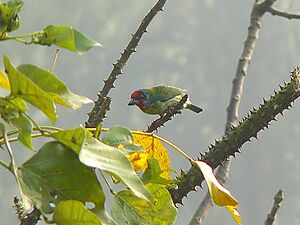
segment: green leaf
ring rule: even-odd
[[[26,147],[27,147],[32,150],[32,143],[31,139],[32,127],[32,123],[22,112],[26,110],[27,107],[25,103],[22,99],[18,98],[17,98],[10,100],[5,99],[0,97],[0,113],[2,118],[14,128],[16,128],[19,133],[18,140]]]
[[[68,201],[63,201],[58,204],[53,215],[53,221],[58,224],[61,225],[101,225],[101,223],[98,217],[93,213],[85,208],[84,204],[82,202],[73,200],[66,200]]]
[[[133,153],[137,151],[143,151],[144,149],[142,146],[134,144],[133,141],[133,136],[130,130],[125,127],[118,125],[114,125],[116,126],[111,127],[107,133],[102,140],[105,144],[115,147],[117,147],[123,150],[125,150],[124,154],[129,154]]]
[[[86,139],[79,154],[79,158],[81,162],[87,165],[92,167],[96,167],[102,170],[112,173],[120,178],[133,192],[138,197],[152,202],[153,198],[151,194],[145,187],[135,172],[131,163],[122,152],[118,149],[107,145],[101,142],[94,138],[86,138]]]
[[[28,64],[24,64],[17,67],[17,70],[21,72],[36,84],[36,85],[49,94],[56,103],[66,106],[75,110],[79,108],[83,105],[89,103],[94,102],[88,98],[83,96],[77,95],[69,90],[67,86],[54,74],[38,67],[34,65]]]
[[[82,202],[74,200],[66,200],[68,201],[63,201],[58,204],[53,215],[53,221],[60,225],[99,225],[103,224],[108,225],[117,225],[113,219],[105,212],[104,208],[98,209],[96,213],[91,211],[87,209],[86,208]]]
[[[79,54],[81,54],[89,50],[90,48],[98,46],[102,46],[101,44],[89,38],[75,29],[68,25],[56,25],[58,26],[49,25],[44,29],[45,35],[38,36],[37,39],[36,43],[44,45],[50,45],[54,44],[60,47],[68,49]]]
[[[177,182],[174,180],[169,180],[164,178],[160,176],[163,172],[159,165],[159,161],[155,158],[153,157],[147,160],[148,166],[146,170],[142,176],[141,179],[144,184],[148,184],[149,183],[166,185],[169,184],[173,184]]]
[[[17,166],[15,160],[14,155],[9,142],[5,128],[5,127],[1,122],[0,125],[0,129],[5,142],[6,147],[11,159],[11,164],[13,171],[13,173],[16,179],[18,185],[22,200],[23,206],[25,211],[29,211],[32,208],[33,204],[33,203],[26,193],[26,189],[23,183],[22,178],[19,174]]]
[[[23,1],[19,0],[11,0],[6,3],[4,3],[0,2],[0,13],[1,11],[0,18],[0,34],[16,30],[19,28],[19,19],[18,14],[20,11],[23,5]]]
[[[29,149],[33,150],[31,136],[33,126],[31,121],[25,116],[23,114],[19,114],[19,117],[10,119],[9,123],[19,131],[18,139],[24,146],[29,148]]]
[[[0,97],[0,104],[1,116],[5,121],[9,123],[10,120],[16,118],[18,118],[20,113],[18,107],[12,104],[11,102],[4,98]]]
[[[54,103],[50,96],[44,91],[36,85],[36,84],[23,74],[15,69],[7,56],[3,56],[3,60],[4,64],[8,77],[10,83],[11,91],[10,97],[19,97],[32,104],[39,109],[53,122],[55,122],[57,117]]]
[[[171,197],[169,193],[162,185],[154,184],[145,185],[155,198],[155,203],[151,204],[146,201],[136,197],[130,190],[124,190],[117,193],[111,208],[111,212],[112,216],[116,222],[120,225],[132,224],[155,225],[166,225],[173,224],[176,218],[177,211],[174,205]]]
[[[23,112],[27,110],[27,106],[26,104],[21,98],[17,97],[13,99],[10,99],[10,102],[14,104],[16,106],[17,106],[20,111]]]
[[[93,169],[86,166],[80,162],[76,153],[69,148],[56,141],[45,143],[37,153],[22,165],[19,169],[24,185],[26,185],[26,193],[44,213],[52,213],[53,210],[50,205],[51,202],[57,205],[60,201],[72,199],[84,202],[92,202],[98,207],[104,205],[105,197],[101,187],[93,170]]]
[[[60,131],[52,134],[52,137],[56,139],[58,141],[62,143],[70,148],[78,154],[82,147],[84,141],[86,137],[92,137],[92,134],[86,129],[82,127],[80,127],[78,128]]]

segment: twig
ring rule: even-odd
[[[300,14],[295,14],[282,11],[277,9],[273,7],[270,7],[268,10],[268,12],[272,14],[274,16],[278,16],[289,19],[289,20],[292,19],[300,19]]]
[[[0,165],[7,169],[9,171],[13,174],[14,174],[13,168],[8,164],[1,160],[0,161]]]
[[[211,145],[208,152],[201,154],[201,159],[205,161],[214,169],[225,161],[230,156],[235,156],[235,154],[240,152],[240,149],[244,143],[248,142],[252,137],[256,138],[259,131],[263,130],[268,127],[271,121],[276,121],[275,117],[279,114],[282,114],[284,110],[291,108],[291,103],[297,99],[300,95],[300,68],[295,68],[291,75],[291,82],[281,86],[279,91],[275,91],[275,95],[271,97],[268,101],[264,100],[264,103],[257,109],[253,108],[250,112],[247,117],[242,120],[239,125],[223,136],[221,141],[216,140],[214,145]],[[193,166],[186,172],[182,172],[178,179],[179,181],[176,188],[172,187],[168,189],[172,197],[174,203],[182,203],[182,198],[186,196],[191,191],[195,190],[195,186],[201,186],[201,184],[204,179],[200,171],[197,167]]]
[[[97,170],[99,171],[107,186],[109,190],[112,195],[115,195],[115,193],[112,188],[105,176],[105,175],[101,169]]]
[[[264,223],[266,225],[273,225],[273,223],[275,219],[276,214],[278,210],[280,207],[280,205],[283,199],[283,191],[280,189],[277,193],[274,198],[274,202],[270,213],[268,213],[267,218]]]
[[[170,107],[167,111],[165,115],[152,122],[150,126],[149,126],[145,132],[150,133],[158,129],[159,127],[164,126],[164,125],[167,121],[171,120],[172,117],[177,114],[180,114],[180,109],[182,109],[184,104],[187,100],[188,99],[188,95],[187,94],[182,97],[182,98],[174,107]]]
[[[246,77],[248,73],[248,67],[251,61],[256,45],[259,35],[261,24],[261,18],[266,12],[270,12],[272,15],[276,15],[284,17],[291,19],[300,17],[300,15],[296,15],[283,12],[277,10],[272,7],[276,0],[266,0],[262,2],[256,1],[253,6],[251,13],[250,26],[249,24],[247,37],[244,43],[243,51],[242,52],[238,63],[236,73],[233,82],[231,95],[230,102],[227,108],[227,121],[225,127],[225,134],[229,132],[232,126],[236,126],[238,119],[238,115],[240,102],[243,90],[244,82]],[[202,224],[209,212],[209,210],[213,205],[208,191],[205,197],[200,204],[193,217],[190,223],[192,225]],[[225,183],[229,176],[230,167],[232,158],[228,160],[216,170],[216,175],[222,183]]]
[[[136,52],[136,48],[138,44],[141,39],[143,34],[147,32],[147,28],[150,23],[159,11],[162,11],[165,4],[167,0],[159,0],[150,11],[144,18],[135,33],[133,34],[131,39],[127,46],[121,54],[120,58],[113,64],[113,68],[110,74],[106,80],[104,80],[104,85],[102,89],[98,95],[98,99],[95,102],[94,106],[92,110],[88,115],[88,121],[85,123],[87,127],[97,127],[98,124],[102,122],[105,117],[106,113],[109,109],[109,107],[111,100],[108,96],[110,90],[114,87],[114,83],[119,75],[122,74],[122,70],[128,61],[132,53]]]
[[[59,48],[57,48],[55,54],[52,64],[50,70],[51,73],[53,73],[55,65],[56,65],[57,60],[59,52]]]

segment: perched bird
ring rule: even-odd
[[[169,108],[178,104],[184,95],[186,95],[186,91],[177,87],[167,86],[157,86],[151,88],[145,89],[141,89],[134,91],[131,95],[131,99],[128,105],[137,105],[144,113],[163,116]],[[200,107],[193,105],[188,99],[185,103],[183,108],[186,108],[194,112],[199,113],[203,111]]]

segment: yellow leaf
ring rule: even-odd
[[[125,156],[132,162],[132,163],[136,172],[140,169],[142,169],[144,172],[148,166],[147,161],[148,157],[148,153],[142,152],[136,152]]]
[[[5,73],[6,72],[4,72],[0,70],[0,87],[2,87],[2,88],[10,90],[10,86],[9,81]]]
[[[196,161],[197,165],[200,169],[208,185],[209,191],[213,201],[216,205],[223,206],[228,206],[226,205],[232,206],[236,206],[238,205],[238,201],[231,196],[229,191],[222,186],[218,181],[213,173],[212,169],[209,165],[202,161]]]
[[[231,195],[229,191],[221,185],[215,176],[212,169],[209,165],[202,161],[196,161],[196,165],[198,166],[202,173],[208,185],[209,190],[212,200],[216,205],[221,206],[226,206],[227,209],[238,225],[241,225],[241,219],[239,214],[236,209],[238,204],[238,201],[232,196]]]
[[[234,219],[237,225],[242,225],[241,220],[240,214],[238,212],[236,208],[236,206],[226,206],[227,209],[231,215]]]
[[[161,168],[163,172],[160,176],[164,178],[169,179],[171,178],[170,173],[170,161],[169,154],[167,150],[162,144],[159,139],[152,135],[139,133],[140,134],[134,133],[133,132],[134,142],[134,143],[143,146],[148,156],[148,158],[154,157],[155,158],[159,161],[160,168]]]

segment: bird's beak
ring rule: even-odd
[[[137,100],[133,99],[132,98],[128,104],[130,107],[131,105],[135,105],[139,102]]]

